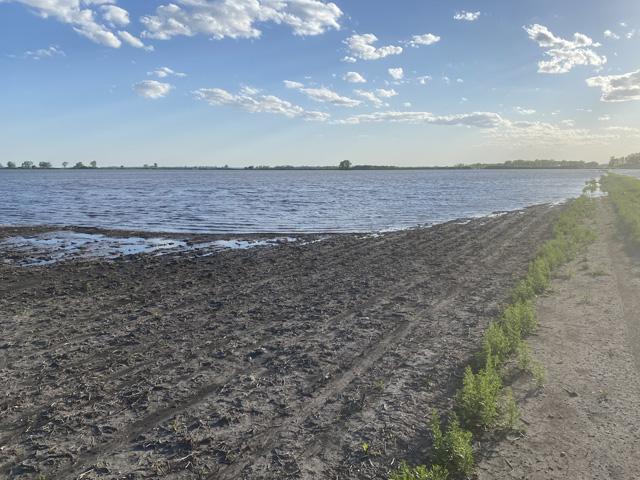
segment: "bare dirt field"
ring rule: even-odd
[[[575,479],[585,480],[596,479],[629,480],[640,478],[640,296],[640,258],[638,250],[626,245],[615,224],[615,213],[607,202],[599,202],[595,225],[599,237],[586,253],[563,268],[547,296],[539,299],[538,308],[541,330],[530,340],[534,356],[543,363],[547,371],[547,384],[541,392],[531,391],[531,384],[521,380],[514,385],[520,401],[525,428],[522,435],[515,434],[488,449],[478,469],[479,479],[523,479],[532,480]]]
[[[426,419],[432,408],[450,408],[464,368],[479,345],[481,335],[543,241],[548,238],[559,207],[537,206],[521,212],[375,236],[337,235],[315,243],[297,243],[248,251],[228,251],[204,257],[186,252],[158,257],[138,255],[115,261],[78,261],[26,268],[0,263],[0,383],[0,478],[33,479],[384,479],[401,459],[424,463],[431,445]],[[609,402],[619,401],[615,384],[602,385],[610,392]],[[617,344],[611,344],[612,359],[624,354]],[[582,400],[586,395],[577,384],[570,384]],[[20,233],[20,229],[1,231],[0,236]],[[612,281],[615,277],[593,277],[593,281]]]

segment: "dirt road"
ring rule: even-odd
[[[449,408],[462,373],[488,324],[542,241],[549,237],[551,225],[559,207],[538,206],[522,212],[376,236],[339,235],[317,243],[287,245],[250,251],[230,251],[207,257],[184,254],[159,257],[137,256],[118,261],[76,262],[31,268],[0,266],[0,381],[4,387],[0,399],[0,478],[85,479],[332,479],[341,478],[384,479],[401,459],[424,462],[431,445],[425,419],[431,408]]]
[[[585,254],[565,267],[553,284],[549,295],[540,299],[538,307],[541,326],[540,334],[530,339],[534,356],[546,366],[548,379],[546,387],[539,393],[529,391],[530,384],[519,382],[516,387],[526,424],[524,436],[512,435],[509,439],[494,446],[479,467],[479,479],[526,479],[530,480],[573,479],[589,480],[594,479],[629,480],[640,478],[640,295],[640,256],[637,248],[626,247],[615,225],[614,211],[604,201],[600,206],[595,221],[599,237]]]

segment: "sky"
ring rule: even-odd
[[[156,164],[163,166],[336,165],[345,158],[356,164],[423,166],[544,158],[606,162],[611,157],[640,152],[640,3],[635,0],[335,0],[143,0],[0,0],[0,163],[97,161],[100,166]]]

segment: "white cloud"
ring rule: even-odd
[[[603,34],[604,37],[607,38],[617,40],[621,39],[620,38],[620,36],[610,30],[605,30]]]
[[[378,89],[377,88],[376,93],[379,97],[386,98],[390,98],[398,95],[398,91],[397,93],[394,89]]]
[[[424,76],[421,76],[417,78],[418,83],[421,85],[427,85],[432,79],[432,77],[428,75]]]
[[[460,78],[457,78],[456,80],[456,84],[457,83],[461,84],[464,83],[464,80]]]
[[[232,38],[259,38],[262,32],[256,25],[262,23],[284,24],[290,27],[295,35],[304,36],[319,35],[330,29],[340,29],[339,20],[343,13],[336,4],[317,0],[176,0],[175,2],[157,7],[155,14],[142,17],[141,21],[146,29],[142,36],[164,40],[177,36],[194,36],[199,34],[206,35],[215,39]]]
[[[355,93],[359,96],[367,100],[377,108],[384,106],[389,106],[383,99],[390,98],[399,95],[396,91],[392,89],[376,89],[375,91],[355,90]]]
[[[536,146],[580,145],[589,144],[606,144],[620,137],[620,134],[609,132],[603,133],[587,129],[575,128],[572,120],[565,120],[557,124],[542,122],[519,121],[515,122],[506,120],[500,127],[488,131],[488,136],[492,143],[513,147]]]
[[[385,122],[419,124],[427,124],[464,126],[482,128],[496,128],[502,126],[506,122],[499,114],[490,112],[477,112],[461,114],[445,115],[438,116],[428,112],[404,111],[385,111],[351,116],[339,123],[348,124],[376,123]]]
[[[622,102],[634,100],[640,100],[640,70],[635,71],[620,75],[598,76],[589,78],[585,81],[589,87],[600,87],[602,92],[601,101],[606,102]]]
[[[456,12],[456,13],[453,18],[456,20],[461,21],[466,21],[471,22],[475,21],[480,17],[481,13],[480,11],[471,12],[463,10],[462,11]]]
[[[418,47],[424,45],[431,45],[440,41],[442,37],[430,33],[420,35],[414,35],[411,40],[407,43],[413,47]]]
[[[356,63],[357,61],[357,59],[353,57],[349,56],[346,56],[342,58],[341,61],[345,63]]]
[[[317,102],[324,103],[328,103],[337,106],[351,108],[355,107],[361,104],[361,101],[348,97],[339,95],[339,94],[325,87],[308,87],[298,82],[294,82],[285,80],[285,87],[298,90],[303,93],[309,98]]]
[[[343,77],[344,80],[350,83],[365,83],[367,82],[365,78],[360,74],[356,72],[347,72]]]
[[[146,45],[138,38],[126,31],[118,31],[118,35],[124,42],[133,47],[143,49],[147,51],[154,51],[154,46]]]
[[[159,82],[154,80],[147,80],[140,82],[133,85],[134,91],[140,96],[149,99],[159,99],[167,96],[173,88],[171,84]]]
[[[158,78],[164,78],[172,76],[177,77],[184,77],[188,76],[185,73],[177,72],[168,67],[161,67],[153,71],[146,73],[150,76],[155,76]]]
[[[399,81],[403,79],[404,77],[404,72],[403,68],[399,67],[397,68],[389,68],[388,71],[389,74],[394,80]]]
[[[598,118],[599,121],[611,121],[612,118],[611,117],[609,114],[605,114],[599,117]]]
[[[585,35],[580,33],[575,33],[572,41],[555,36],[547,27],[537,24],[523,27],[528,34],[529,38],[537,42],[539,46],[546,49],[545,54],[550,60],[542,60],[538,62],[538,73],[544,73],[555,74],[566,73],[570,71],[576,66],[581,65],[601,67],[607,62],[606,57],[598,55],[591,47],[597,47],[602,46],[598,43],[594,43],[592,39]]]
[[[59,56],[66,56],[65,52],[57,46],[49,46],[49,47],[32,51],[27,51],[22,55],[26,58],[36,60],[40,60],[44,58],[49,58]]]
[[[376,47],[372,45],[379,40],[374,34],[368,34],[358,35],[356,34],[346,39],[344,43],[346,44],[349,50],[349,54],[347,58],[355,58],[363,60],[375,60],[387,57],[393,55],[398,55],[403,52],[403,48],[398,46],[390,46]]]
[[[363,90],[355,90],[354,93],[363,98],[372,104],[377,108],[381,107],[386,105],[385,102],[378,97],[375,92]]]
[[[516,106],[515,109],[515,111],[521,115],[532,115],[536,113],[536,111],[537,110],[524,108],[520,106]]]
[[[130,23],[129,12],[115,5],[108,4],[106,5],[102,5],[100,8],[101,13],[104,20],[113,26],[123,27],[128,25]]]
[[[300,89],[304,88],[304,84],[297,82],[288,80],[284,80],[284,82],[283,82],[286,88],[295,89]]]
[[[96,18],[96,12],[91,7],[106,3],[115,3],[115,0],[108,1],[92,0],[0,0],[0,3],[15,2],[22,4],[30,8],[38,15],[43,18],[52,18],[60,22],[71,25],[74,31],[96,43],[113,48],[118,48],[122,45],[120,39],[106,26],[100,23]]]
[[[412,106],[413,105],[409,102],[404,102],[403,105],[403,107],[407,108],[411,108]]]
[[[222,89],[216,88],[204,88],[193,92],[196,98],[204,101],[213,106],[219,106],[224,105],[236,107],[252,113],[267,113],[281,115],[291,118],[301,118],[306,120],[325,121],[330,117],[328,113],[313,111],[307,111],[301,107],[273,95],[263,95],[258,90],[250,88],[243,88],[238,94],[234,94]]]

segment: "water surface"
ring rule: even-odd
[[[586,180],[600,176],[596,170],[555,170],[331,171],[133,170],[15,170],[1,169],[0,174],[0,225],[67,225],[163,232],[237,233],[286,232],[364,232],[397,229],[489,214],[493,212],[519,209],[534,204],[560,201],[579,195]]]

